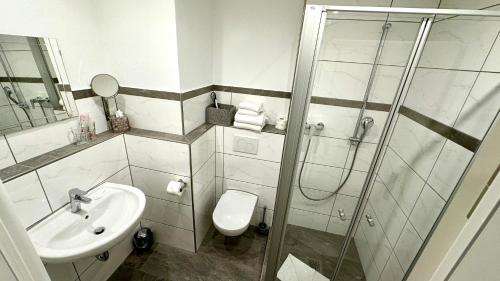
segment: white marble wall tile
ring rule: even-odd
[[[483,71],[500,72],[500,67],[498,63],[499,60],[500,62],[500,41],[497,37],[497,39],[491,50],[490,54],[488,56],[484,65],[482,69]],[[496,2],[498,1],[496,0],[491,0]]]
[[[215,136],[215,127],[212,127],[194,142],[191,145],[191,159],[192,173],[195,174],[201,167],[215,152],[216,137]]]
[[[306,161],[307,163],[311,163],[331,166],[338,167],[344,167],[349,149],[351,143],[347,140],[333,138],[321,137],[314,136],[312,140],[309,151]],[[307,142],[306,138],[302,143],[302,151],[300,159],[304,159]]]
[[[261,133],[227,127],[228,128],[224,128],[224,153],[253,158],[277,162],[281,161],[284,139],[284,135],[269,133]],[[242,152],[234,151],[234,137],[241,137],[254,139],[258,139],[258,152],[256,155]]]
[[[334,192],[338,187],[340,183],[340,179],[342,175],[342,169],[340,168],[333,167],[308,163],[305,163],[302,171],[301,182],[301,186],[308,188],[316,189],[324,191]],[[299,169],[297,172],[295,181],[295,185],[298,185],[298,181],[300,169],[299,165]],[[298,164],[302,166],[302,161]]]
[[[217,98],[219,103],[226,104],[231,104],[232,94],[231,92],[217,91],[215,91]]]
[[[479,139],[483,139],[487,131],[494,119],[499,109],[500,99],[500,73],[483,73],[480,74],[458,117],[454,126],[457,129]]]
[[[387,149],[380,169],[379,170],[378,174],[393,196],[404,213],[405,213],[408,217],[424,185],[424,180],[417,175],[403,160],[390,149]]]
[[[109,250],[110,256],[106,262],[102,262],[96,261],[88,268],[83,272],[78,272],[80,277],[80,281],[86,281],[107,280],[113,273],[124,261],[132,251],[133,249],[132,243],[130,243],[132,234],[131,234],[124,239],[115,246]]]
[[[197,249],[199,248],[210,228],[212,224],[212,216],[215,206],[215,186],[216,184],[214,179],[210,184],[204,191],[204,192],[200,197],[199,195],[198,201],[194,201],[194,206],[195,222],[196,226],[195,230],[196,240],[196,245]]]
[[[215,156],[213,155],[199,170],[196,174],[194,174],[192,178],[193,180],[193,201],[195,204],[201,200],[206,193],[206,190],[214,187],[215,183]],[[195,209],[197,208],[195,205]]]
[[[108,126],[104,112],[103,104],[101,97],[91,97],[89,98],[79,99],[75,101],[79,114],[88,114],[92,122],[95,122],[96,133],[100,133],[108,130]]]
[[[325,231],[329,220],[329,216],[327,215],[311,212],[293,208],[291,208],[289,212],[289,216],[288,223],[294,225],[296,225],[316,230]]]
[[[308,113],[307,122],[311,124],[315,124],[322,122],[325,126],[323,130],[315,133],[315,135],[338,138],[347,139],[353,134],[359,113],[361,109],[344,107],[315,104],[310,104]],[[310,132],[306,131],[307,135]]]
[[[408,221],[405,226],[396,246],[394,249],[394,252],[400,264],[405,272],[408,270],[411,263],[415,257],[423,242],[410,222]]]
[[[403,279],[404,275],[404,273],[394,253],[392,253],[388,261],[381,274],[380,281],[399,281]]]
[[[51,210],[48,203],[38,178],[35,171],[28,174],[5,183],[5,187],[15,207],[17,213],[23,224],[23,226],[28,227],[51,213]]]
[[[426,185],[423,190],[419,198],[416,203],[414,208],[409,218],[412,224],[418,232],[420,237],[425,238],[429,232],[438,216],[445,204],[445,201],[428,185]]]
[[[182,123],[181,106],[179,101],[143,97],[119,94],[116,99],[117,99],[118,107],[128,116],[130,125],[131,127],[156,131],[182,135]]]
[[[369,95],[368,101],[373,102],[381,103],[392,104],[397,91],[404,72],[405,67],[401,66],[395,66],[379,65],[375,76],[373,82],[371,91]]]
[[[443,146],[446,139],[440,135],[413,121],[401,115],[398,118],[396,126],[391,138],[389,146],[408,164],[423,178],[427,178],[438,156],[439,152]]]
[[[345,220],[341,220],[340,218],[333,216],[331,216],[326,230],[327,232],[343,236],[345,236],[347,232],[349,226],[351,222],[352,221],[347,219]]]
[[[320,59],[327,60],[351,62],[364,63],[373,63],[382,32],[383,20],[374,22],[370,21],[342,20],[331,20],[326,23],[321,50]],[[381,64],[405,66],[409,55],[413,46],[419,25],[418,23],[400,22],[392,22],[392,25],[387,36],[381,58]]]
[[[216,153],[216,176],[221,177],[223,177],[224,161],[224,154],[222,153]]]
[[[193,230],[193,220],[192,207],[187,205],[177,203],[151,197],[146,197],[146,206],[143,214],[143,218],[153,221],[177,227],[188,230]]]
[[[226,178],[273,187],[277,187],[280,168],[280,163],[249,158],[225,154],[224,157],[224,177]]]
[[[4,136],[0,136],[0,169],[16,164],[16,162],[12,154],[10,149]]]
[[[185,176],[190,176],[190,168],[189,164],[190,158],[188,145],[160,140],[129,135],[124,135],[126,143],[130,165],[137,166]]]
[[[291,206],[293,208],[322,214],[327,215],[331,214],[336,195],[332,196],[325,200],[317,201],[313,201],[308,199],[303,196],[298,187],[294,187],[294,191],[292,199]],[[329,192],[325,192],[313,189],[303,188],[304,193],[308,196],[315,198],[323,198],[332,194]]]
[[[265,207],[270,210],[274,209],[276,194],[276,188],[264,186],[243,182],[227,179],[223,179],[223,192],[226,192],[228,190],[239,190],[251,193],[257,195],[258,199],[257,206],[262,208]]]
[[[421,58],[419,64],[420,66],[453,69],[472,70],[479,71],[486,58],[489,51],[493,44],[500,26],[500,21],[484,18],[465,19],[461,17],[444,20],[434,24],[428,38]]]
[[[143,219],[141,222],[144,227],[150,227],[155,234],[155,240],[160,243],[179,248],[189,251],[194,252],[195,250],[194,239],[194,235],[193,231],[182,229],[155,222],[149,220]]]
[[[367,174],[366,172],[361,172],[352,170],[350,175],[343,187],[340,189],[339,194],[342,194],[352,196],[359,197],[360,194],[362,190]],[[349,170],[344,168],[342,176],[342,181],[344,181],[345,177],[347,177]]]
[[[390,1],[388,0],[331,0],[333,1],[328,1],[328,4],[332,5],[351,6],[374,6],[389,7],[390,5]]]
[[[72,143],[72,139],[71,128],[77,127],[77,119],[71,119],[41,127],[33,128],[29,130],[15,133],[7,135],[6,137],[9,143],[13,153],[18,162],[26,160],[53,150]]]
[[[217,125],[215,126],[216,130],[216,152],[225,152],[223,151],[224,141],[224,127],[222,126]]]
[[[354,239],[356,247],[357,248],[361,263],[365,276],[365,280],[378,280],[379,275],[380,275],[375,263],[373,257],[363,230],[360,226],[354,235]]]
[[[366,63],[372,63],[376,52],[382,29],[382,22],[371,22],[351,20],[332,20],[326,22],[321,46],[320,59],[325,60]]]
[[[373,256],[373,258],[378,269],[383,268],[385,265],[392,251],[392,247],[386,237],[383,229],[381,224],[370,205],[367,205],[363,214],[363,219],[360,226],[364,232]],[[367,220],[365,219],[366,215],[370,215],[374,220],[375,223],[374,226],[369,226]]]
[[[351,219],[355,210],[356,205],[358,201],[358,197],[347,196],[342,194],[337,194],[335,200],[331,216],[339,216],[339,210],[341,209],[344,211],[346,218]]]
[[[374,261],[368,242],[367,238],[366,238],[362,227],[359,227],[355,235],[355,243],[365,275],[365,279],[368,281],[377,281],[380,274]]]
[[[407,216],[403,212],[393,197],[383,184],[379,182],[375,182],[369,200],[370,205],[374,212],[385,233],[388,240],[393,247],[395,246],[403,228],[407,220]]]
[[[232,99],[231,103],[238,108],[239,103],[245,101],[250,101],[263,102],[264,111],[269,119],[265,122],[268,124],[275,124],[276,120],[281,117],[288,117],[288,111],[289,107],[290,99],[284,98],[279,98],[263,96],[249,95],[248,94],[232,93]]]
[[[215,181],[216,185],[216,197],[217,201],[221,196],[223,192],[223,186],[224,178],[220,177],[216,177]]]
[[[371,68],[371,64],[366,64],[343,62],[319,61],[317,65],[316,74],[314,78],[313,85],[312,96],[316,96],[341,99],[354,100],[363,100],[367,85],[370,76]]]
[[[173,174],[132,166],[130,168],[132,172],[133,184],[136,187],[140,189],[148,196],[180,203],[187,205],[191,205],[191,188],[190,177],[185,177]],[[182,180],[187,184],[181,197],[167,193],[166,188],[170,181]]]
[[[374,156],[377,145],[372,143],[362,142],[359,146],[357,154],[355,160],[353,169],[358,171],[362,171],[366,172],[368,171]],[[344,167],[349,168],[353,160],[354,155],[356,147],[352,145],[350,148],[349,154],[346,163]]]
[[[428,69],[418,68],[414,76],[408,94],[404,102],[404,105],[428,117],[450,126],[454,123],[473,85],[478,73],[474,72],[434,69]]]
[[[128,166],[118,172],[107,179],[106,178],[106,182],[108,182],[133,186],[130,169]]]
[[[443,199],[447,200],[451,194],[474,154],[474,153],[460,146],[453,142],[448,140],[440,154],[432,171],[428,179],[428,182]]]
[[[126,154],[124,140],[122,136],[118,136],[61,160],[39,169],[38,172],[52,208],[56,209],[67,203],[70,200],[67,193],[70,188],[79,188],[83,190],[88,190],[105,180],[128,165],[127,156]]]
[[[199,126],[205,123],[205,111],[206,107],[212,103],[210,96],[210,92],[209,92],[184,101],[183,102],[184,128],[185,134],[187,134]]]
[[[421,0],[417,1],[411,0],[393,0],[391,6],[392,7],[397,7],[420,8],[438,8],[440,4],[441,0]],[[419,14],[389,14],[389,21],[411,21],[420,24],[423,15]]]

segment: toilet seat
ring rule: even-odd
[[[214,225],[219,232],[226,236],[237,236],[245,232],[249,225],[257,202],[258,196],[250,193],[236,190],[227,190],[221,197],[215,208],[212,216]]]

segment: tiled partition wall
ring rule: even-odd
[[[498,87],[500,83],[500,69],[497,63],[500,59],[499,20],[475,18],[454,17],[435,21],[423,54],[393,132],[369,200],[363,216],[370,215],[375,219],[376,225],[370,228],[364,219],[355,237],[367,280],[399,281],[408,269],[458,182],[499,110],[500,98]]]
[[[249,131],[231,127],[216,126],[216,137],[217,141],[216,150],[216,171],[217,201],[226,190],[233,189],[253,193],[259,196],[258,204],[251,221],[251,225],[257,225],[262,219],[264,206],[267,208],[265,221],[268,225],[272,225],[272,220],[281,161],[284,141],[284,131],[274,130],[265,130],[261,133]],[[269,117],[268,123],[272,123],[281,116],[287,116],[289,103],[289,93],[277,92],[267,92],[267,96],[228,92],[236,88],[227,87],[218,89],[217,93],[221,103],[237,105],[244,100],[253,101],[261,101],[264,105],[264,110]],[[253,138],[258,140],[258,154],[251,154],[234,151],[234,136]]]

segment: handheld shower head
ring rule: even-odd
[[[372,117],[366,116],[361,120],[361,124],[364,130],[365,131],[366,131],[371,128],[374,124],[374,119]]]

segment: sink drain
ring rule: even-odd
[[[103,233],[105,231],[105,227],[98,227],[94,230],[94,234],[97,235],[99,235]]]

